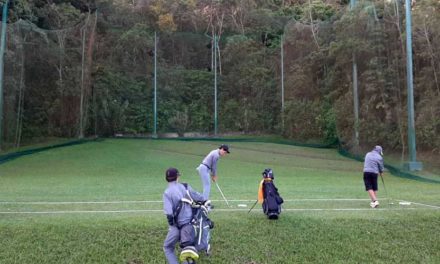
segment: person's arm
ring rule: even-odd
[[[211,158],[211,178],[214,182],[217,181],[217,165],[219,158],[219,154],[217,151]]]
[[[170,226],[174,225],[173,209],[172,205],[172,201],[168,195],[166,194],[168,193],[164,193],[163,196],[163,206],[164,214],[166,215],[168,223]]]
[[[379,173],[381,176],[384,170],[384,162],[382,157],[380,157],[378,164]]]

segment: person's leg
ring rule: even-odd
[[[375,173],[372,177],[372,188],[374,196],[374,202],[373,200],[374,206],[374,207],[378,207],[379,205],[379,201],[377,199],[378,182],[378,175],[376,174]]]
[[[203,187],[203,198],[206,200],[208,200],[210,195],[211,182],[209,170],[206,166],[202,165],[200,165],[197,169],[201,179]]]
[[[377,200],[376,196],[376,192],[374,190],[370,189],[369,188],[368,193],[370,198],[372,202],[376,201]]]
[[[373,174],[375,173],[364,172],[363,178],[365,187],[366,192],[367,191],[371,201],[370,204],[371,207],[374,208],[378,206],[377,197],[376,198],[377,182],[377,175]],[[376,178],[374,177],[375,175],[376,177]]]
[[[164,242],[163,249],[168,263],[171,264],[177,264],[179,263],[175,254],[175,246],[176,244],[179,240],[180,236],[180,232],[178,228],[170,225],[167,236]]]

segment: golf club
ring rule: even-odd
[[[217,188],[221,194],[228,207],[231,207],[228,202],[222,191],[219,186],[217,182],[215,181],[214,181],[217,187]]]
[[[381,172],[380,175],[384,188],[386,197],[390,201],[389,204],[391,204],[391,205],[395,203],[391,202],[391,199],[388,195],[386,187],[384,181],[382,174]]]

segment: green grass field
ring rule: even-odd
[[[440,263],[440,184],[415,181],[385,174],[386,194],[380,182],[379,197],[381,205],[378,209],[371,209],[362,181],[362,163],[338,155],[336,150],[307,148],[267,143],[232,142],[230,154],[219,161],[219,184],[231,205],[229,209],[213,184],[210,195],[216,207],[210,216],[217,226],[212,230],[213,255],[209,257],[203,255],[198,263],[244,263],[248,264],[275,263]],[[169,166],[177,167],[182,173],[181,181],[187,182],[201,192],[201,183],[195,169],[207,153],[218,146],[218,142],[198,141],[120,139],[109,139],[54,149],[18,158],[0,165],[0,263],[165,263],[162,244],[167,232],[167,222],[162,211],[161,195],[166,186],[164,172]],[[261,173],[267,166],[275,171],[275,183],[285,201],[280,219],[276,221],[266,220],[259,204],[248,214],[249,209],[256,199]]]

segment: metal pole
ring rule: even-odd
[[[157,138],[157,34],[155,31],[154,38],[154,124],[153,137],[156,138]]]
[[[357,66],[356,57],[354,53],[352,55],[353,59],[352,68],[353,91],[353,104],[354,110],[354,121],[355,139],[354,137],[355,143],[354,141],[355,146],[359,146],[359,106],[358,85]],[[350,0],[350,9],[353,10],[356,4],[356,0]]]
[[[284,102],[284,51],[283,47],[284,41],[284,35],[281,35],[280,43],[281,53],[281,63],[280,61],[281,67],[281,115],[282,121],[281,119],[282,125],[282,129],[284,129],[284,107],[285,109]]]
[[[211,40],[211,70],[214,69],[214,52],[215,52],[214,48],[215,46],[213,42],[213,38],[211,37],[210,36]]]
[[[411,0],[406,0],[405,4],[406,12],[406,41],[407,63],[407,93],[408,115],[408,137],[409,157],[409,161],[407,165],[407,169],[411,171],[416,170],[422,170],[422,164],[416,161],[416,142],[415,133],[414,110],[413,85],[413,69],[412,48],[412,44],[411,7]]]
[[[217,47],[217,37],[218,36],[214,35],[214,135],[217,135],[218,130],[217,125],[217,120],[218,116],[217,109]]]
[[[350,0],[350,7],[351,11],[355,6],[356,4],[356,0]]]
[[[4,71],[4,58],[6,39],[7,31],[6,33],[7,26],[7,22],[8,8],[9,0],[6,0],[6,1],[3,6],[2,19],[1,35],[0,46],[0,149],[1,151],[3,132],[2,134],[3,129],[3,125],[2,127],[3,121],[3,85],[4,79],[3,81]]]

